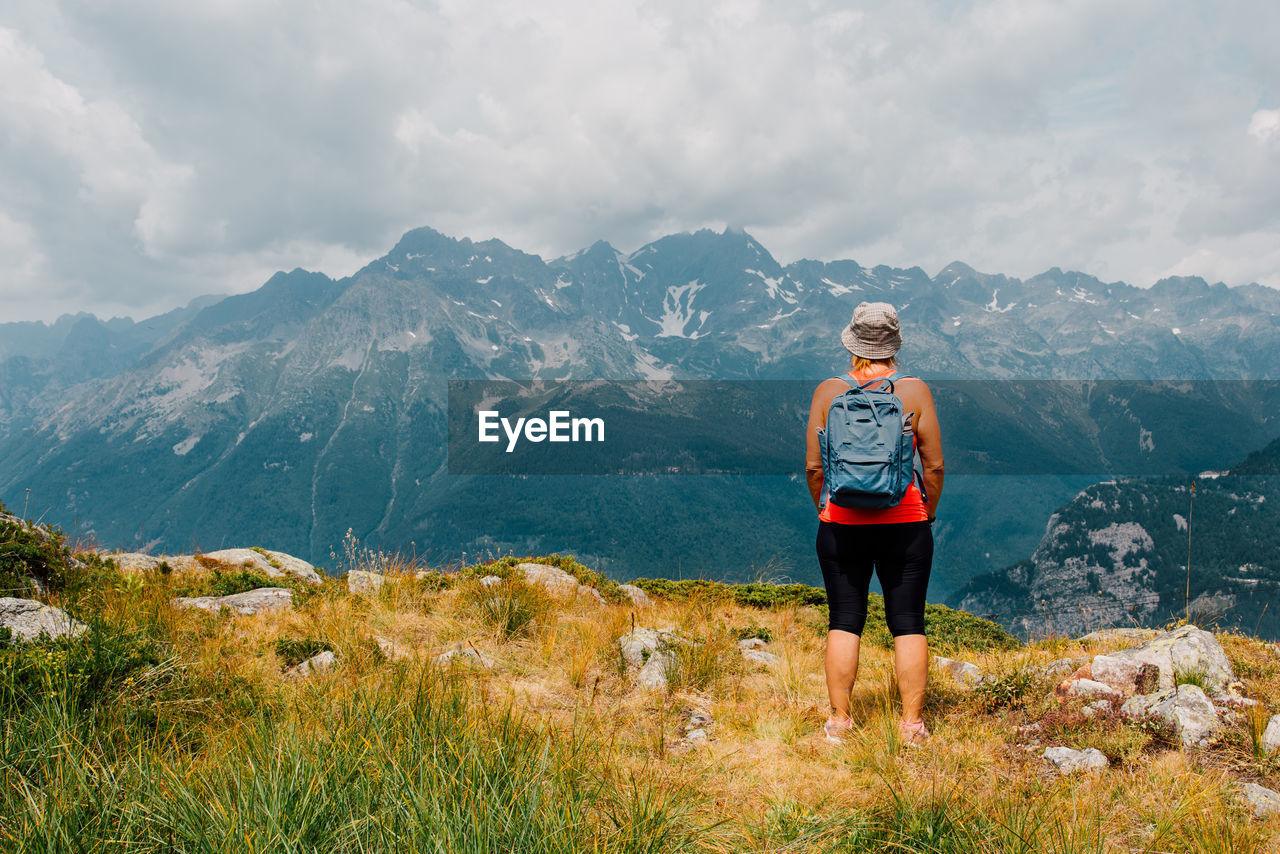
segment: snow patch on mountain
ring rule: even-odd
[[[1017,302],[1013,301],[1002,307],[998,303],[999,288],[995,288],[993,292],[991,302],[985,305],[984,308],[987,312],[996,312],[1003,313],[1007,312],[1016,306]]]
[[[710,313],[706,311],[694,311],[693,302],[697,293],[706,286],[696,279],[682,286],[669,286],[664,297],[662,317],[655,322],[661,327],[655,337],[677,337],[695,339]],[[696,316],[699,324],[692,332],[685,332]]]
[[[174,445],[172,449],[174,454],[180,456],[184,456],[196,446],[202,437],[199,435],[193,435]]]
[[[828,286],[828,290],[831,295],[838,297],[857,291],[863,290],[862,285],[852,284],[841,284],[824,277],[820,280]]]

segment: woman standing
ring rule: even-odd
[[[854,385],[879,387],[894,377],[901,338],[897,312],[889,303],[859,303],[841,341],[852,357],[847,379],[832,378],[819,385],[813,395],[807,430],[806,469],[808,484],[819,515],[817,554],[827,592],[830,616],[824,667],[832,712],[824,727],[827,740],[837,742],[851,728],[850,695],[858,667],[860,638],[866,620],[869,583],[874,570],[883,590],[888,627],[894,639],[894,661],[902,704],[900,731],[904,744],[918,745],[930,736],[921,717],[928,667],[928,649],[924,631],[924,608],[933,552],[932,526],[943,485],[944,470],[940,430],[931,394],[925,382],[912,377],[893,378],[893,390],[903,403],[904,418],[914,429],[916,450],[921,463],[924,492],[913,482],[900,502],[884,509],[854,509],[837,506],[823,499],[823,471],[817,433],[825,428],[831,401]]]

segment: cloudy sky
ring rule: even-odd
[[[537,0],[364,0],[360,3],[287,0],[6,0],[0,10],[0,320],[51,319],[68,310],[146,317],[202,294],[254,290],[275,270],[300,266],[342,276],[381,255],[409,228],[428,224],[454,236],[493,237],[552,258],[604,238],[625,252],[672,231],[732,225],[750,230],[784,263],[804,256],[937,269],[957,258],[985,271],[1027,276],[1055,265],[1143,285],[1171,272],[1280,286],[1280,65],[1272,61],[1280,8],[1274,1],[1185,3],[1100,0],[850,3],[821,0]]]

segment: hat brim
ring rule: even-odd
[[[873,360],[891,358],[900,350],[901,342],[900,337],[896,342],[872,344],[857,338],[851,327],[846,326],[842,333],[841,340],[844,348],[854,356]]]

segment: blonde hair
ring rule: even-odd
[[[864,371],[876,365],[882,365],[890,367],[896,366],[896,358],[892,356],[885,359],[872,360],[859,356],[854,356],[852,363],[852,368],[857,371]]]

